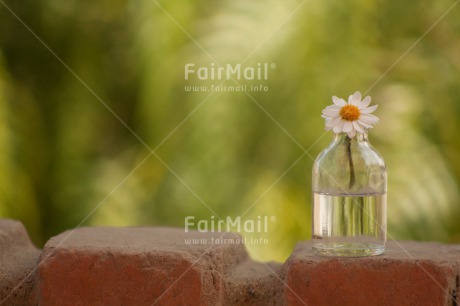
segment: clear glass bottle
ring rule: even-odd
[[[321,255],[338,256],[363,256],[378,255],[384,253],[386,238],[387,179],[386,167],[382,157],[369,143],[366,134],[357,133],[355,137],[351,139],[345,133],[336,134],[333,142],[323,151],[319,155],[314,163],[313,170],[312,243],[314,252]]]

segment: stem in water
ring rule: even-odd
[[[349,162],[350,172],[350,176],[349,189],[351,189],[355,183],[355,175],[354,166],[352,158],[351,149],[351,137],[350,139],[347,135],[346,139],[347,145],[347,149]]]

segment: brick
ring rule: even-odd
[[[452,292],[452,295],[456,297],[455,303],[452,303],[452,305],[460,305],[460,265],[459,263],[458,268],[456,280],[456,288],[454,292]]]
[[[116,228],[98,227],[96,228],[83,228],[63,233],[49,240],[45,246],[41,258],[43,262],[39,268],[40,282],[40,304],[49,306],[80,305],[210,305],[222,304],[223,299],[223,275],[236,265],[248,259],[239,235],[228,233],[201,233],[193,232],[185,233],[183,229],[161,228]],[[235,244],[211,244],[211,239],[220,238],[232,240]],[[185,244],[187,238],[200,239],[200,244]]]
[[[224,301],[224,305],[237,305],[242,306],[247,305],[256,306],[281,305],[283,300],[282,289],[282,280],[279,275],[281,264],[273,262],[265,263],[255,262],[251,260],[246,260],[227,272],[225,276]]]
[[[321,257],[314,255],[309,242],[303,242],[298,244],[290,258],[286,262],[283,267],[286,283],[284,290],[284,295],[288,305],[351,305],[355,306],[364,305],[454,305],[453,298],[458,286],[458,280],[460,256],[460,246],[435,243],[397,242],[389,242],[385,254],[381,256],[360,258],[343,258]]]
[[[36,279],[34,271],[40,255],[40,251],[33,246],[23,225],[17,221],[6,219],[0,219],[0,305],[19,306],[36,305],[36,300],[35,289]]]
[[[284,264],[255,262],[249,259],[238,235],[229,233],[185,233],[182,229],[164,228],[86,228],[65,232],[49,240],[42,253],[32,245],[22,224],[11,220],[0,220],[0,305],[216,305],[416,305],[460,305],[460,245],[412,242],[389,242],[387,250],[383,256],[360,258],[339,258],[313,256],[309,242],[300,242],[290,257]],[[185,239],[195,239],[192,244],[186,243]]]

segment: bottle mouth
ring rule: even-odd
[[[386,190],[382,191],[376,190],[372,188],[361,188],[358,190],[353,190],[353,191],[338,189],[313,190],[313,194],[324,195],[332,196],[353,197],[374,196],[383,196],[387,195],[387,191]]]
[[[356,137],[350,138],[347,133],[340,133],[334,134],[335,139],[348,139],[360,141],[367,141],[368,139],[368,132],[362,133],[357,132],[355,136]]]

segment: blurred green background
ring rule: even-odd
[[[370,132],[370,141],[383,155],[387,163],[389,176],[388,221],[389,238],[460,242],[460,140],[460,5],[455,6],[436,24],[454,2],[443,0],[433,2],[415,1],[252,1],[120,0],[80,1],[73,0],[11,1],[1,0],[0,8],[0,215],[23,221],[35,243],[40,247],[50,237],[72,227],[90,225],[131,226],[146,225],[183,227],[186,215],[209,220],[212,215],[251,218],[274,216],[277,220],[269,223],[268,245],[247,245],[256,260],[285,260],[297,241],[310,239],[311,170],[313,158],[331,142],[332,132],[325,133],[321,109],[330,104],[332,94],[345,98],[356,90],[368,93],[379,106],[380,124]],[[255,65],[259,63],[277,64],[262,83],[270,89],[266,92],[186,92],[185,85],[220,83],[184,79],[184,67],[186,63],[208,66],[212,63]],[[242,233],[248,238],[258,238],[260,234]]]

